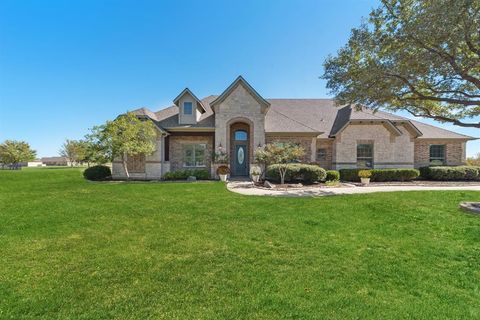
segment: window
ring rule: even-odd
[[[184,162],[184,166],[187,167],[204,167],[205,165],[206,144],[185,144],[184,146],[183,144]]]
[[[430,145],[429,156],[430,164],[433,165],[443,165],[445,162],[445,145]]]
[[[372,168],[373,166],[373,144],[357,144],[357,167],[360,168]]]
[[[326,156],[327,154],[326,149],[318,149],[317,152],[317,161],[326,161]]]
[[[191,115],[193,111],[192,102],[184,102],[183,105],[183,113],[187,115]]]
[[[235,137],[234,135],[235,141],[246,141],[247,139],[247,132],[243,130],[237,130],[235,133]]]

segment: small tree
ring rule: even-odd
[[[155,126],[151,121],[147,120],[142,121],[135,116],[135,114],[129,112],[112,121],[107,121],[106,124],[99,126],[93,128],[90,138],[96,145],[96,150],[101,150],[107,158],[112,160],[118,156],[121,160],[127,179],[130,178],[127,166],[127,156],[131,156],[139,154],[152,154],[155,150],[155,145],[156,131]]]
[[[29,143],[22,141],[9,140],[5,140],[0,146],[0,162],[12,165],[13,168],[18,168],[18,164],[21,162],[25,162],[34,160],[36,156],[36,151],[31,149]]]
[[[73,166],[75,162],[76,163],[82,162],[82,160],[85,156],[85,147],[82,141],[76,140],[72,140],[66,139],[66,140],[63,144],[59,152],[60,155],[67,158],[70,162],[72,167]]]
[[[278,168],[282,186],[285,182],[285,176],[290,164],[296,160],[302,157],[305,153],[304,149],[300,146],[292,143],[273,143],[269,144],[266,144],[262,152],[257,153],[262,157],[266,164],[278,164]]]

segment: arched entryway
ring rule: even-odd
[[[252,156],[251,139],[251,128],[248,123],[239,121],[231,124],[229,129],[230,133],[230,139],[229,143],[230,147],[230,158],[231,176],[249,176],[250,162]]]

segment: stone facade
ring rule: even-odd
[[[414,145],[413,138],[403,125],[397,128],[402,132],[402,136],[396,136],[389,131],[383,124],[349,124],[336,138],[334,144],[332,161],[334,169],[351,168],[356,168],[357,158],[357,144],[362,143],[369,142],[373,143],[373,164],[374,168],[412,168],[414,164],[413,162],[414,156]]]
[[[247,123],[250,127],[250,132],[249,136],[251,148],[250,153],[250,162],[253,158],[253,149],[257,146],[261,146],[265,144],[265,115],[261,104],[254,97],[249,90],[246,89],[242,83],[239,83],[225,100],[215,106],[215,147],[221,146],[230,151],[230,126],[238,122]]]
[[[170,170],[172,171],[188,169],[205,169],[211,171],[212,158],[213,150],[213,135],[203,135],[199,136],[187,135],[172,135],[169,139],[169,158]],[[184,150],[182,146],[186,144],[206,144],[207,148],[205,156],[205,166],[192,168],[193,167],[185,167],[184,160]]]
[[[460,165],[465,164],[466,158],[466,142],[462,141],[449,140],[433,139],[429,140],[423,139],[417,139],[415,142],[414,160],[414,164],[416,168],[428,166],[430,162],[430,145],[445,145],[446,165]]]
[[[266,143],[272,143],[276,142],[285,143],[293,143],[298,144],[305,149],[305,154],[301,160],[303,162],[313,162],[316,160],[311,156],[315,157],[315,147],[316,137],[308,136],[284,135],[266,135]]]

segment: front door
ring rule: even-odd
[[[247,176],[247,160],[248,158],[246,145],[244,144],[236,144],[235,147],[234,168],[234,175],[239,176]]]

